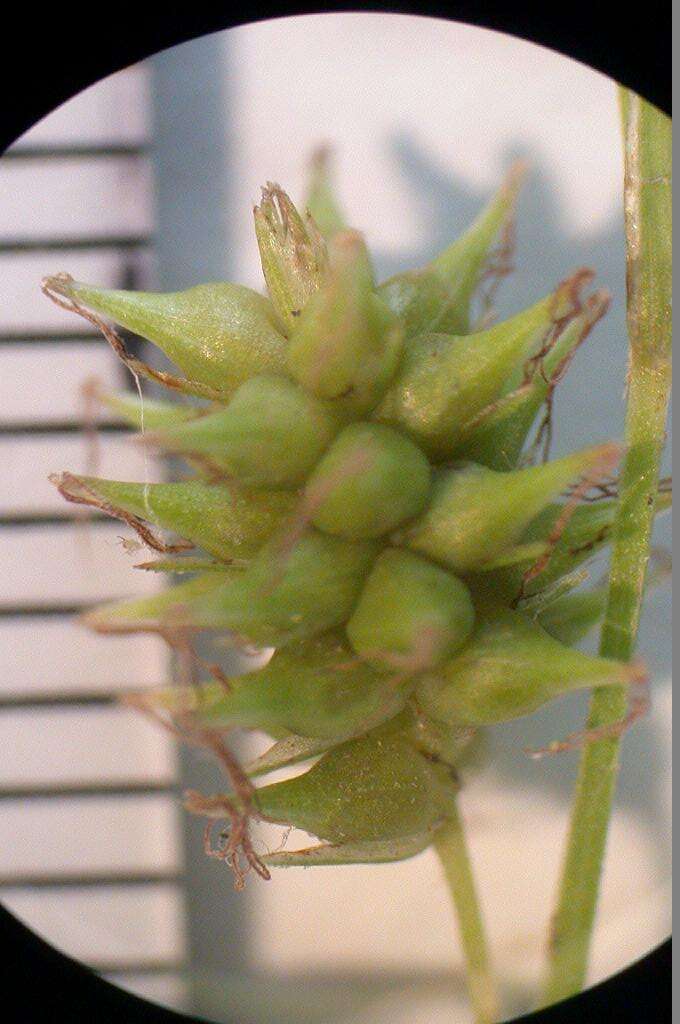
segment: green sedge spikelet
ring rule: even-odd
[[[411,857],[428,847],[451,815],[459,781],[453,773],[475,730],[527,714],[578,687],[638,682],[641,670],[582,653],[573,646],[602,613],[602,589],[581,590],[582,564],[607,545],[613,528],[611,480],[621,449],[607,443],[549,461],[553,391],[609,303],[603,290],[585,295],[593,274],[580,268],[532,306],[495,325],[474,315],[475,294],[509,269],[514,208],[523,169],[517,165],[468,231],[427,265],[378,283],[364,237],[347,225],[330,187],[326,158],[317,158],[307,208],[300,212],[279,185],[267,184],[253,215],[268,296],[222,281],[160,295],[99,289],[57,274],[43,283],[48,297],[95,323],[130,368],[194,399],[185,405],[149,400],[145,415],[130,398],[99,394],[105,408],[144,431],[143,441],[185,459],[189,476],[175,483],[120,482],[66,473],[53,478],[65,498],[123,519],[151,549],[181,556],[143,563],[142,568],[184,576],[160,593],[96,608],[85,619],[99,632],[157,632],[177,646],[203,630],[233,644],[275,647],[271,660],[250,672],[226,678],[216,666],[192,688],[159,689],[131,700],[214,753],[230,779],[230,792],[210,797],[190,793],[186,805],[197,814],[229,821],[229,841],[213,853],[230,862],[241,885],[243,860],[265,878],[271,865],[375,863]],[[302,828],[322,841],[307,850],[256,856],[247,823],[257,818]],[[234,727],[265,731],[274,744],[245,772],[218,737]],[[110,322],[155,343],[184,376],[160,373],[128,354]],[[293,778],[266,786],[253,779],[318,757]],[[598,484],[603,500],[583,500]],[[655,511],[671,503],[663,489]]]

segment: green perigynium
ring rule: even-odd
[[[347,634],[354,649],[365,659],[383,668],[394,668],[414,674],[421,670],[439,667],[454,651],[463,645],[472,631],[475,615],[471,592],[461,580],[431,561],[400,548],[386,548],[377,558],[364,585],[360,599],[347,626]]]
[[[121,326],[153,342],[170,358],[189,380],[208,385],[226,396],[257,373],[284,372],[287,364],[286,339],[278,329],[274,310],[266,298],[248,288],[223,282],[200,285],[182,292],[163,294],[100,289],[72,281],[62,285],[64,295],[89,309],[102,314]]]
[[[155,343],[178,368],[170,386],[203,399],[203,405],[146,402],[145,413],[127,397],[102,395],[105,405],[145,432],[144,440],[185,459],[189,475],[176,483],[119,482],[64,473],[53,478],[66,500],[93,506],[127,521],[157,551],[174,553],[193,545],[205,554],[157,560],[150,568],[190,575],[157,595],[94,609],[87,620],[100,631],[155,630],[178,646],[202,630],[238,643],[276,648],[265,667],[226,680],[218,670],[193,686],[159,690],[138,698],[195,740],[210,737],[230,775],[232,792],[214,797],[189,796],[190,809],[231,823],[230,839],[216,851],[239,871],[239,853],[263,874],[268,865],[378,862],[412,856],[435,841],[440,829],[456,829],[456,767],[474,730],[524,715],[577,688],[626,684],[639,678],[639,670],[571,647],[594,625],[603,609],[602,591],[575,589],[584,576],[578,567],[611,540],[613,501],[582,502],[587,491],[613,474],[621,449],[608,443],[535,465],[530,435],[573,355],[608,305],[605,292],[582,295],[592,275],[580,269],[535,304],[503,322],[474,324],[474,294],[513,212],[520,174],[515,170],[469,230],[429,264],[378,283],[363,236],[347,227],[318,167],[307,211],[299,212],[279,186],[267,184],[254,218],[268,297],[236,284],[212,283],[166,295],[105,290],[58,276],[44,283],[46,293],[92,319],[103,317]],[[258,818],[304,829],[323,842],[309,850],[256,857],[248,839],[248,821]],[[276,742],[247,775],[214,737],[234,727],[265,731]],[[287,781],[255,786],[255,776],[316,756],[315,763]],[[181,538],[168,544],[156,530]]]
[[[411,519],[425,508],[430,493],[431,469],[427,459],[417,445],[397,431],[378,423],[350,423],[332,443],[311,474],[305,492],[312,522],[325,532],[353,538],[368,538],[385,536],[402,523]]]

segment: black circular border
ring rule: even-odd
[[[671,4],[647,0],[644,18],[625,14],[625,5],[603,5],[596,12],[592,2],[483,4],[479,1],[442,4],[342,4],[319,7],[262,2],[242,17],[226,16],[221,6],[203,4],[151,13],[137,5],[120,3],[110,7],[66,7],[13,9],[11,30],[4,34],[0,76],[0,88],[4,101],[0,121],[0,153],[43,116],[87,86],[158,51],[199,36],[249,22],[300,14],[368,11],[425,15],[470,23],[528,39],[583,62],[634,89],[670,115],[671,109]],[[12,956],[4,960],[6,979],[3,994],[6,1024],[41,1020],[77,1022],[95,1020],[100,1024],[186,1024],[195,1019],[163,1009],[118,989],[44,942],[0,906],[0,936]],[[619,1024],[670,1020],[671,939],[613,978],[551,1008],[522,1018],[523,1024],[566,1024],[614,1019]]]
[[[450,3],[335,4],[322,7],[281,3],[259,3],[239,17],[224,14],[224,6],[198,3],[149,13],[141,4],[120,3],[87,8],[56,5],[38,11],[30,5],[14,6],[12,29],[4,34],[0,64],[0,93],[3,97],[0,138],[0,152],[48,112],[90,84],[153,53],[192,38],[240,24],[296,14],[368,11],[425,15],[460,21],[523,37],[586,63],[632,88],[669,114],[671,106],[671,4],[657,0],[646,0],[644,19],[634,12],[626,16],[625,5],[566,0],[563,4],[519,2],[493,3],[467,0]]]
[[[58,951],[36,935],[0,905],[0,938],[10,955],[3,957],[3,1019],[6,1024],[48,1024],[162,1024],[208,1024],[210,1023],[166,1009],[135,996],[102,979],[89,969]],[[595,1024],[601,1021],[614,1021],[618,1024],[662,1023],[670,1018],[671,939],[617,975],[568,1000],[521,1018],[521,1024]],[[242,1024],[234,1019],[227,1024]]]

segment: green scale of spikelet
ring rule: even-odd
[[[323,842],[306,850],[264,857],[272,865],[378,862],[411,856],[428,846],[450,813],[459,781],[455,771],[476,729],[522,716],[575,689],[634,682],[640,669],[581,652],[576,646],[603,613],[603,589],[582,589],[583,564],[610,541],[614,501],[581,501],[588,489],[611,476],[621,453],[617,445],[603,443],[552,461],[532,462],[530,434],[576,350],[608,306],[605,292],[582,296],[592,274],[579,270],[525,310],[498,324],[473,323],[474,294],[513,215],[520,174],[516,167],[465,235],[425,266],[378,283],[364,239],[346,227],[327,180],[317,165],[307,210],[300,213],[279,186],[268,184],[255,211],[255,228],[268,295],[220,281],[169,294],[110,291],[58,276],[43,283],[46,292],[79,313],[105,319],[156,344],[178,369],[171,385],[203,403],[148,401],[143,417],[138,402],[116,395],[99,396],[112,412],[144,431],[143,441],[186,461],[187,477],[173,483],[120,482],[65,473],[52,478],[65,498],[124,519],[152,548],[171,555],[143,567],[190,576],[156,594],[95,609],[86,617],[93,628],[108,632],[158,631],[174,643],[198,631],[275,650],[265,666],[238,675],[143,694],[145,706],[202,736],[237,727],[264,731],[275,743],[246,770],[251,779],[314,758],[314,763],[292,778],[252,788],[235,783],[232,793],[207,799],[192,793],[188,806],[211,817],[258,818],[304,829]],[[657,512],[669,506],[669,495],[659,493]],[[197,556],[174,555],[195,545]]]

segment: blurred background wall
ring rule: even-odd
[[[235,897],[226,869],[201,857],[199,824],[177,810],[177,787],[200,778],[207,789],[220,783],[214,768],[173,750],[169,740],[112,703],[116,689],[157,682],[166,671],[165,653],[153,641],[90,638],[68,617],[75,606],[153,585],[132,570],[116,524],[73,525],[44,476],[53,469],[82,470],[89,450],[76,428],[85,416],[78,384],[91,373],[117,384],[123,380],[104,344],[39,296],[40,276],[60,269],[99,283],[177,289],[220,276],[262,287],[251,216],[262,183],[273,179],[301,198],[310,154],[321,142],[333,146],[338,193],[351,223],[364,230],[382,276],[426,261],[468,224],[516,155],[533,165],[519,206],[516,271],[497,294],[498,315],[507,316],[543,295],[578,265],[592,266],[613,295],[612,310],[579,354],[557,400],[555,453],[621,434],[626,353],[620,145],[614,84],[583,66],[523,41],[468,26],[396,15],[347,14],[300,17],[246,26],[177,47],[89,89],[34,128],[0,163],[1,364],[5,392],[0,435],[4,466],[1,544],[8,569],[3,590],[0,748],[2,896],[10,907],[59,945],[165,1001],[185,999],[214,1018],[299,1020],[303,996],[310,1021],[357,1013],[362,1021],[450,1020],[453,997],[460,1021],[468,1019],[456,972],[461,964],[452,920],[433,855],[382,867],[283,872]],[[584,702],[574,700],[493,733],[490,767],[471,782],[462,799],[496,960],[507,980],[508,1009],[522,1010],[538,974],[561,853],[576,754],[532,763],[521,751],[579,728]],[[669,596],[658,591],[649,600],[640,647],[654,674],[654,710],[627,737],[592,966],[593,981],[615,971],[663,939],[668,932],[670,647]],[[115,424],[107,424],[100,440],[101,474],[141,480],[144,467]],[[384,986],[365,987],[378,970]]]

